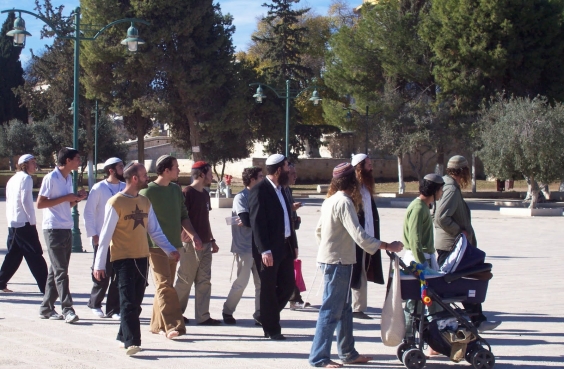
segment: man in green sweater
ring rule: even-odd
[[[156,166],[158,177],[155,181],[149,183],[148,187],[139,193],[150,200],[153,208],[163,232],[171,244],[178,249],[182,247],[181,234],[183,228],[192,240],[196,249],[201,249],[202,244],[190,221],[180,186],[172,182],[177,180],[180,171],[176,158],[168,155],[163,155],[157,159]],[[149,238],[150,254],[149,259],[155,286],[155,293],[152,316],[150,326],[150,332],[157,334],[163,334],[170,339],[186,333],[185,323],[183,318],[177,293],[174,287],[174,278],[176,273],[177,261],[170,258]]]

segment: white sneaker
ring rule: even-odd
[[[120,314],[112,314],[111,318],[115,320],[120,320]]]
[[[92,308],[91,310],[93,314],[99,317],[99,318],[103,318],[104,316],[104,314],[101,308]]]
[[[126,355],[131,356],[141,351],[141,348],[139,346],[131,345],[133,346],[129,346],[126,350]]]
[[[76,322],[79,321],[79,317],[73,312],[72,311],[68,313],[65,318],[65,322],[71,324]]]
[[[480,323],[477,328],[479,332],[479,333],[483,333],[486,331],[494,330],[496,328],[503,322],[500,321],[484,321]]]

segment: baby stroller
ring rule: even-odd
[[[468,315],[460,304],[464,302],[473,303],[481,303],[485,301],[489,279],[491,279],[491,264],[482,263],[486,256],[482,251],[472,247],[468,247],[469,258],[460,256],[456,247],[466,243],[465,237],[456,240],[452,259],[456,260],[455,266],[464,266],[463,270],[454,270],[453,263],[449,263],[450,274],[426,275],[426,296],[430,298],[433,304],[437,304],[443,310],[432,314],[428,314],[422,301],[422,286],[417,269],[407,265],[394,253],[388,253],[391,259],[398,258],[400,266],[403,270],[401,274],[401,295],[403,300],[415,300],[415,306],[414,310],[409,312],[412,319],[412,334],[407,334],[402,343],[398,346],[397,356],[407,369],[422,369],[426,363],[426,357],[423,350],[426,342],[433,350],[449,357],[456,362],[464,359],[476,369],[492,369],[495,364],[495,358],[487,341],[481,337],[477,329],[468,319]],[[467,261],[473,258],[478,262]],[[398,278],[395,274],[392,278]]]

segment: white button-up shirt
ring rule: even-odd
[[[275,189],[276,193],[281,204],[284,212],[285,238],[290,237],[291,233],[291,229],[290,224],[289,215],[283,195],[281,186],[276,186],[267,176],[267,179]]]
[[[362,197],[365,223],[363,226],[366,233],[372,237],[374,237],[375,233],[374,226],[374,220],[372,210],[372,198],[370,193],[368,189],[363,185],[362,186],[360,192]]]
[[[20,171],[10,178],[6,186],[6,217],[9,228],[19,228],[25,226],[26,221],[31,225],[36,225],[35,209],[34,209],[32,192],[33,184],[32,177],[28,174],[22,171]]]
[[[104,221],[105,207],[108,200],[113,196],[122,191],[125,187],[125,182],[120,182],[117,184],[111,184],[106,180],[104,180],[95,184],[90,191],[84,210],[84,223],[87,237],[100,236]]]
[[[57,166],[53,171],[45,175],[39,192],[39,196],[43,196],[50,199],[54,199],[73,193],[72,175],[69,173],[65,179]],[[43,221],[42,225],[43,229],[73,229],[73,218],[72,220],[70,203],[66,201],[53,207],[43,209]]]

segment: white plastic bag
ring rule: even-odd
[[[394,270],[394,275],[392,279],[392,284],[389,290],[382,310],[381,319],[381,339],[385,346],[398,346],[402,341],[405,335],[405,318],[403,310],[401,294],[401,286],[399,262],[399,259],[396,255],[393,262]]]

